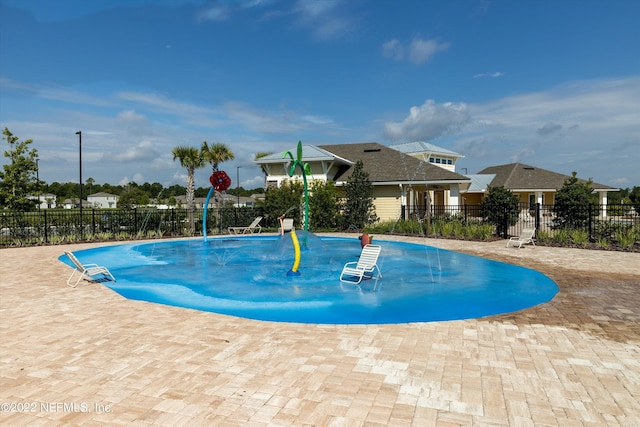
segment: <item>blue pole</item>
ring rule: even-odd
[[[204,241],[207,242],[207,230],[206,226],[207,212],[209,201],[211,197],[211,196],[215,191],[214,187],[212,186],[209,191],[205,201],[203,217],[202,222],[202,227],[203,231]]]

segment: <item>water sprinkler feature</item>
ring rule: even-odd
[[[304,222],[303,229],[308,232],[309,205],[308,194],[307,175],[311,175],[311,168],[309,164],[302,161],[303,153],[302,142],[300,140],[297,147],[297,155],[295,159],[290,151],[283,152],[282,158],[284,158],[288,155],[291,159],[292,163],[291,167],[289,171],[289,176],[291,177],[294,175],[296,167],[300,167],[302,176],[303,177],[305,208]]]
[[[209,191],[205,201],[202,223],[203,234],[205,243],[207,240],[207,231],[206,226],[207,210],[211,196],[216,192],[214,191],[222,192],[226,191],[230,187],[232,182],[226,171],[216,170],[210,177],[210,182],[212,186]]]

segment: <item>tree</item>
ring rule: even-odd
[[[358,160],[355,165],[352,173],[349,177],[345,186],[345,201],[343,207],[343,228],[353,228],[362,229],[366,225],[370,224],[378,220],[373,203],[373,187],[369,179],[369,174],[364,169],[362,161]]]
[[[212,165],[212,172],[217,171],[220,163],[230,160],[235,159],[234,154],[225,144],[221,143],[216,143],[210,146],[208,145],[207,141],[203,141],[201,148],[201,153],[204,160]]]
[[[90,195],[92,194],[91,190],[93,185],[95,182],[95,180],[91,177],[90,177],[86,179],[86,183],[88,187],[88,195]]]
[[[181,166],[187,169],[187,183],[186,196],[187,208],[189,212],[189,222],[190,230],[193,234],[195,232],[194,211],[195,207],[194,203],[195,183],[195,169],[204,167],[204,160],[200,151],[194,147],[182,146],[177,146],[172,150],[173,160],[179,159]]]
[[[294,224],[299,225],[300,214],[293,213],[300,208],[303,189],[303,184],[298,180],[288,180],[282,182],[279,188],[268,188],[265,194],[265,199],[262,205],[266,216],[276,222],[276,218],[281,215],[286,214],[290,217],[294,217]]]
[[[509,190],[501,186],[497,186],[493,187],[489,186],[487,195],[481,200],[480,215],[488,222],[496,226],[498,234],[502,233],[506,237],[508,226],[512,226],[517,223],[519,215],[519,198]]]
[[[311,193],[309,202],[310,212],[310,221],[314,229],[334,229],[338,226],[339,212],[339,197],[334,181],[328,181],[326,182],[317,180],[312,182],[311,189]]]
[[[0,207],[4,207],[11,210],[24,211],[29,211],[34,209],[36,205],[35,201],[28,198],[31,193],[37,190],[38,183],[36,178],[37,166],[36,160],[37,156],[37,149],[30,149],[29,145],[33,143],[31,139],[20,141],[5,127],[2,140],[6,140],[9,145],[9,149],[3,155],[12,161],[8,164],[3,165],[3,171],[0,171]]]
[[[598,209],[589,208],[592,201],[592,180],[582,181],[577,178],[577,174],[574,170],[571,177],[566,179],[562,187],[556,192],[553,210],[555,215],[553,222],[555,228],[566,228],[575,229],[587,227],[590,218],[597,215]]]
[[[234,159],[234,154],[225,144],[217,143],[209,146],[207,142],[203,141],[200,151],[202,156],[205,161],[211,164],[212,168],[212,174],[219,170],[219,164],[225,161]],[[221,198],[214,197],[214,198],[218,212],[220,212],[220,204]],[[211,188],[207,192],[208,195],[210,191],[216,191]],[[220,222],[220,227],[222,227],[222,219]],[[206,234],[206,231],[202,232]]]

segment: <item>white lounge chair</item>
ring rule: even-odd
[[[507,242],[506,247],[509,247],[512,243],[513,246],[518,245],[518,248],[522,248],[523,245],[530,243],[535,247],[534,236],[536,231],[535,228],[523,228],[519,236],[515,237],[511,237]]]
[[[71,251],[65,251],[66,256],[71,260],[75,267],[67,281],[67,286],[76,287],[82,278],[86,276],[92,280],[94,276],[102,275],[102,279],[106,279],[116,281],[115,277],[112,274],[106,267],[95,264],[82,264]],[[75,276],[77,276],[77,280],[73,281]]]
[[[341,273],[340,278],[340,282],[348,282],[358,284],[362,281],[364,277],[373,278],[371,277],[379,278],[383,277],[377,264],[377,260],[381,251],[381,246],[369,244],[363,247],[360,257],[358,261],[350,262],[345,264]],[[378,274],[377,276],[372,276],[376,269]]]
[[[244,234],[249,233],[251,234],[256,233],[260,234],[262,228],[259,224],[263,217],[259,216],[260,217],[256,217],[250,225],[246,227],[229,227],[228,230],[230,234]]]
[[[282,228],[281,232],[283,235],[285,231],[286,232],[293,230],[294,226],[294,219],[292,218],[284,218],[282,221]]]

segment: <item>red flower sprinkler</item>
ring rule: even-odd
[[[227,190],[231,185],[231,179],[225,171],[217,170],[210,177],[210,182],[212,186],[209,191],[205,202],[203,219],[202,220],[202,224],[204,239],[205,243],[207,240],[207,233],[206,226],[207,210],[209,203],[210,198],[214,191],[222,192]]]

